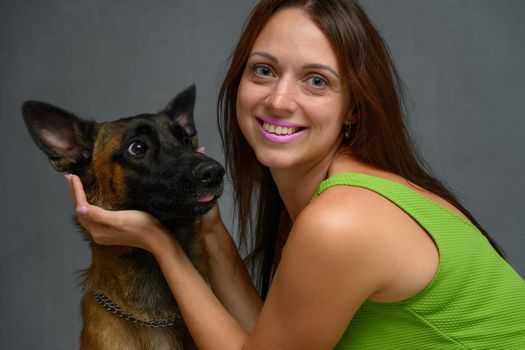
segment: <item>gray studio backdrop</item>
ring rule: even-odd
[[[72,208],[63,176],[54,172],[25,131],[20,114],[20,104],[27,99],[44,100],[99,121],[160,109],[179,91],[191,83],[197,84],[196,121],[201,141],[210,155],[223,161],[215,120],[216,95],[227,64],[228,57],[254,0],[137,1],[23,0],[0,2],[0,107],[1,129],[0,280],[0,349],[77,349],[81,326],[79,272],[89,264],[90,258],[87,246],[71,223]],[[448,183],[507,252],[510,261],[521,275],[525,275],[525,235],[522,222],[525,212],[525,137],[525,96],[523,63],[525,59],[525,2],[518,0],[362,0],[389,43],[400,72],[407,86],[411,125],[418,145],[437,175]],[[231,226],[231,192],[228,188],[221,203],[226,222]]]

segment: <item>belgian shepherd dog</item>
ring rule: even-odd
[[[83,184],[89,203],[111,210],[135,209],[150,213],[173,233],[201,274],[206,278],[206,266],[200,240],[196,232],[200,216],[210,210],[222,191],[224,169],[218,162],[199,152],[193,117],[196,88],[192,85],[179,94],[160,113],[142,114],[102,123],[80,118],[69,112],[45,102],[27,101],[23,104],[22,113],[28,130],[35,143],[48,157],[51,164],[57,171],[79,175]],[[84,232],[92,250],[92,262],[83,275],[84,296],[82,302],[83,327],[81,335],[81,349],[89,350],[106,349],[191,349],[195,347],[170,290],[153,256],[144,250],[126,247],[98,245]]]

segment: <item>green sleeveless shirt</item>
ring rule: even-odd
[[[439,267],[431,283],[415,296],[400,302],[375,302],[367,299],[356,313],[335,349],[411,350],[470,349],[504,350],[525,349],[525,281],[498,255],[478,229],[469,222],[407,187],[389,180],[361,174],[341,173],[329,178],[321,183],[314,198],[330,187],[342,185],[357,186],[371,190],[381,195],[402,209],[424,228],[433,239],[439,252]]]

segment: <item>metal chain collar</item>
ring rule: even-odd
[[[163,327],[171,326],[181,323],[181,316],[171,319],[157,320],[143,320],[139,319],[132,315],[124,312],[124,311],[102,292],[94,292],[94,297],[99,304],[106,310],[125,320],[141,326],[152,327],[156,328]]]

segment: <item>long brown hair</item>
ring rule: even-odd
[[[469,219],[489,240],[499,254],[503,255],[500,249],[473,217],[444,185],[430,174],[428,168],[418,155],[409,136],[404,119],[404,104],[402,83],[393,64],[389,50],[381,36],[357,2],[353,0],[261,0],[253,10],[250,16],[231,59],[231,63],[219,93],[218,106],[218,121],[225,154],[226,164],[233,184],[239,235],[244,242],[252,241],[254,245],[249,257],[258,264],[259,287],[264,298],[270,282],[276,242],[286,216],[283,203],[268,169],[260,163],[242,133],[237,122],[236,110],[237,90],[251,50],[258,35],[273,14],[283,8],[297,7],[305,11],[324,33],[331,43],[338,58],[355,110],[351,138],[342,145],[361,161],[379,169],[399,175],[448,201],[464,213]]]

